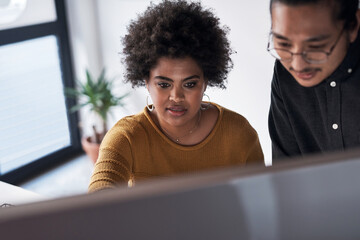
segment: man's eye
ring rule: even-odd
[[[170,86],[170,84],[166,83],[158,83],[158,85],[162,88],[166,88]]]
[[[282,48],[287,48],[291,47],[291,44],[286,42],[279,42],[275,44],[277,45],[275,46]]]
[[[310,49],[320,49],[321,50],[325,48],[327,46],[324,44],[320,45],[311,45],[307,47]]]

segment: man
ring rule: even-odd
[[[360,145],[360,41],[359,30],[360,12],[358,8],[358,0],[271,0],[270,7],[272,22],[272,28],[269,40],[268,50],[276,59],[272,84],[271,105],[269,115],[269,129],[272,142],[273,160],[312,153],[346,149]]]

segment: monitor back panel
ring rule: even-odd
[[[132,189],[120,189],[20,206],[0,211],[0,239],[197,239],[275,239],[360,239],[360,161],[357,157],[337,161],[325,162],[318,161],[314,164],[295,165],[289,164],[285,167],[277,167],[244,171],[237,168],[205,174],[201,177],[187,176],[167,181],[163,180],[150,182]]]

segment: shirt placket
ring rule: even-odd
[[[332,148],[337,149],[344,149],[343,137],[341,119],[341,89],[340,87],[341,81],[337,80],[331,80],[327,82],[328,86],[326,88],[328,99],[327,98],[328,109],[328,113],[329,115],[328,120],[327,127],[331,141]]]

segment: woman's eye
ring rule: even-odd
[[[162,88],[166,88],[170,86],[170,84],[168,83],[158,83],[158,87],[159,86]]]
[[[196,86],[196,82],[189,82],[185,84],[185,87],[190,88],[192,88]]]

